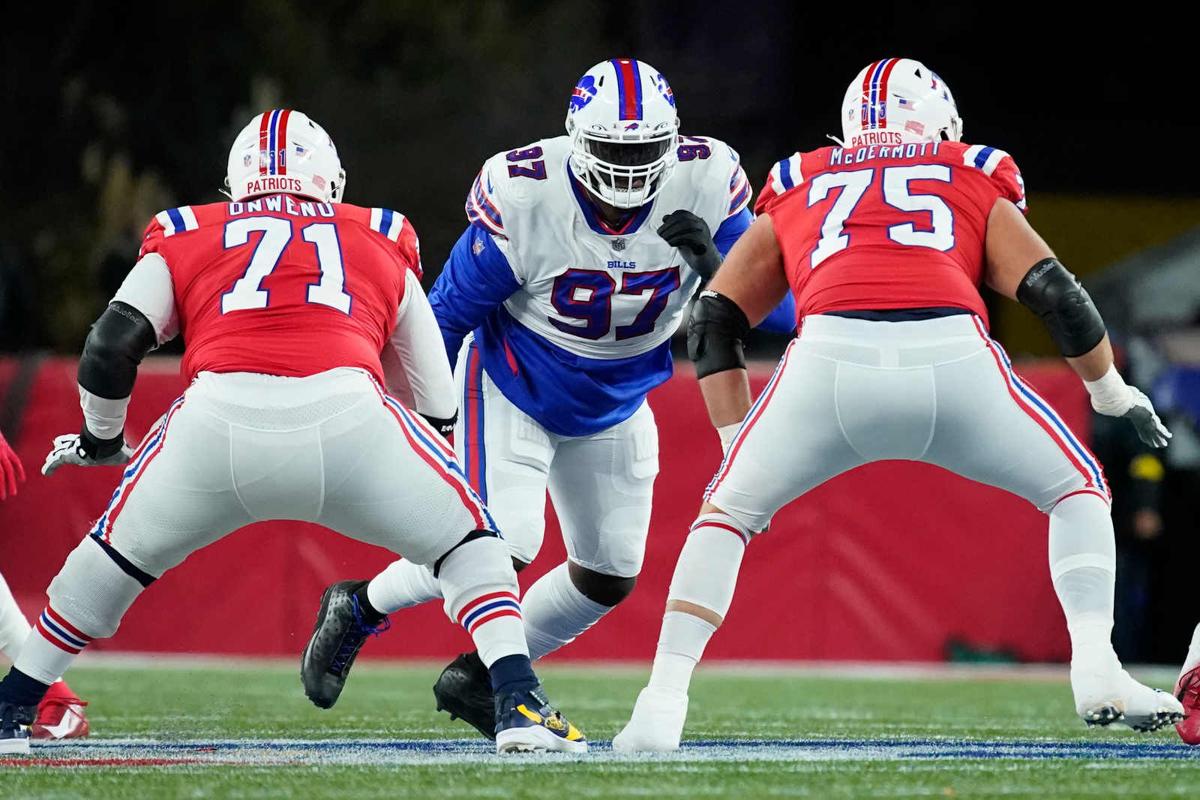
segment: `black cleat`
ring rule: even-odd
[[[343,581],[330,586],[324,592],[313,633],[302,655],[301,676],[306,695],[318,707],[328,709],[335,704],[344,686],[355,658],[368,636],[381,634],[391,626],[386,618],[376,626],[369,625],[363,620],[358,601],[353,594],[367,581]]]
[[[489,671],[482,662],[476,652],[462,654],[444,669],[433,687],[438,711],[447,711],[453,719],[462,719],[491,741],[496,739],[497,715]]]
[[[36,713],[36,706],[22,706],[11,703],[0,702],[0,756],[11,755],[27,755],[30,751],[30,733],[29,726],[33,723]]]

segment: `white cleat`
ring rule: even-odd
[[[1121,724],[1140,732],[1153,732],[1184,720],[1184,710],[1180,701],[1167,692],[1145,686],[1136,681],[1123,669],[1097,671],[1077,668],[1073,665],[1071,671],[1071,681],[1076,703],[1076,711],[1088,726],[1106,726],[1112,724]]]
[[[639,694],[629,722],[614,738],[612,744],[614,751],[626,753],[647,752],[667,752],[679,749],[688,707],[687,693],[666,691],[646,686]]]

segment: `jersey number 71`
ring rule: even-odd
[[[227,223],[224,232],[224,247],[228,249],[249,244],[251,232],[263,233],[254,249],[245,272],[221,298],[221,314],[244,310],[267,308],[270,301],[270,292],[261,288],[262,282],[276,267],[293,237],[293,223],[285,219],[264,216],[241,218]],[[301,229],[301,238],[314,246],[320,271],[320,281],[307,287],[306,302],[328,306],[349,315],[353,298],[344,290],[345,277],[341,250],[336,225],[327,223],[310,223]]]

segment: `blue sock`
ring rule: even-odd
[[[36,706],[42,699],[49,688],[49,684],[44,684],[21,672],[14,667],[8,673],[0,683],[0,702],[9,703],[20,706]]]
[[[489,672],[494,694],[498,696],[514,692],[533,690],[538,684],[538,679],[533,671],[531,662],[528,656],[517,654],[500,658],[491,665]]]

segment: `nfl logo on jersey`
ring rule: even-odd
[[[622,237],[617,238],[613,239],[611,245],[614,250],[619,252],[625,250],[627,243],[626,239]]]

